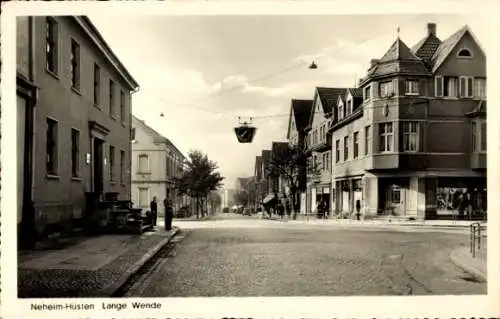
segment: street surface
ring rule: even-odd
[[[419,229],[405,226],[377,227],[360,227],[298,224],[294,223],[259,219],[229,214],[221,214],[211,221],[199,221],[173,222],[183,230],[149,268],[142,272],[129,287],[125,297],[158,297],[289,296],[417,295],[450,294],[486,294],[486,283],[477,282],[451,262],[449,255],[457,247],[468,244],[467,232],[462,230]]]

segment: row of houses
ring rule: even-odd
[[[132,116],[132,94],[139,89],[139,85],[116,56],[89,19],[84,16],[19,16],[16,23],[17,31],[17,142],[17,220],[20,247],[31,244],[48,232],[68,230],[81,227],[85,217],[93,213],[89,209],[89,200],[105,200],[107,193],[120,200],[131,201],[140,208],[148,207],[152,196],[157,196],[159,201],[170,195],[176,200],[177,207],[182,205],[173,190],[171,180],[182,170],[183,154],[167,139],[162,137],[142,122]]]
[[[410,48],[398,37],[381,58],[372,60],[365,76],[356,87],[317,87],[309,100],[292,99],[287,136],[288,143],[302,147],[306,152],[309,164],[304,172],[304,182],[300,187],[300,210],[302,214],[313,213],[321,200],[330,214],[351,216],[359,210],[365,218],[389,215],[417,219],[431,219],[454,214],[459,208],[459,196],[467,193],[475,213],[486,214],[486,55],[469,27],[465,26],[444,40],[439,40],[436,23],[428,23],[424,37]],[[274,151],[281,143],[273,143],[273,149],[263,151],[256,159],[256,179],[262,181],[260,192],[261,200],[265,200],[266,194],[287,192],[286,179],[269,176],[266,169]]]

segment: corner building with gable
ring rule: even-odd
[[[443,41],[438,38],[436,24],[428,23],[425,38],[410,48],[398,37],[381,59],[373,59],[366,75],[355,91],[346,90],[340,94],[328,131],[331,135],[332,165],[332,207],[336,214],[353,215],[359,206],[363,218],[375,218],[379,216],[422,220],[454,215],[458,209],[457,198],[464,192],[470,193],[474,215],[485,217],[486,211],[486,55],[468,25],[463,27]]]

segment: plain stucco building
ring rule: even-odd
[[[59,229],[69,229],[79,222],[85,214],[86,193],[94,193],[100,196],[108,192],[116,192],[120,199],[130,199],[130,143],[131,95],[139,86],[115,55],[88,18],[81,16],[35,16],[37,17],[17,17],[17,102],[19,125],[18,153],[19,157],[19,207],[18,216],[19,234],[23,236],[40,235],[51,225]]]
[[[131,168],[132,180],[132,201],[135,207],[149,210],[153,196],[157,196],[158,208],[159,214],[163,215],[164,209],[163,200],[168,197],[173,203],[175,213],[183,206],[188,204],[187,196],[180,196],[174,185],[174,178],[178,177],[182,174],[185,157],[170,140],[166,138],[147,125],[145,122],[133,116],[132,125],[133,134],[132,147],[132,164]]]

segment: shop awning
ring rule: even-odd
[[[275,198],[274,194],[270,194],[268,195],[264,198],[262,202],[263,204],[267,204],[268,203],[274,199],[275,199]]]

